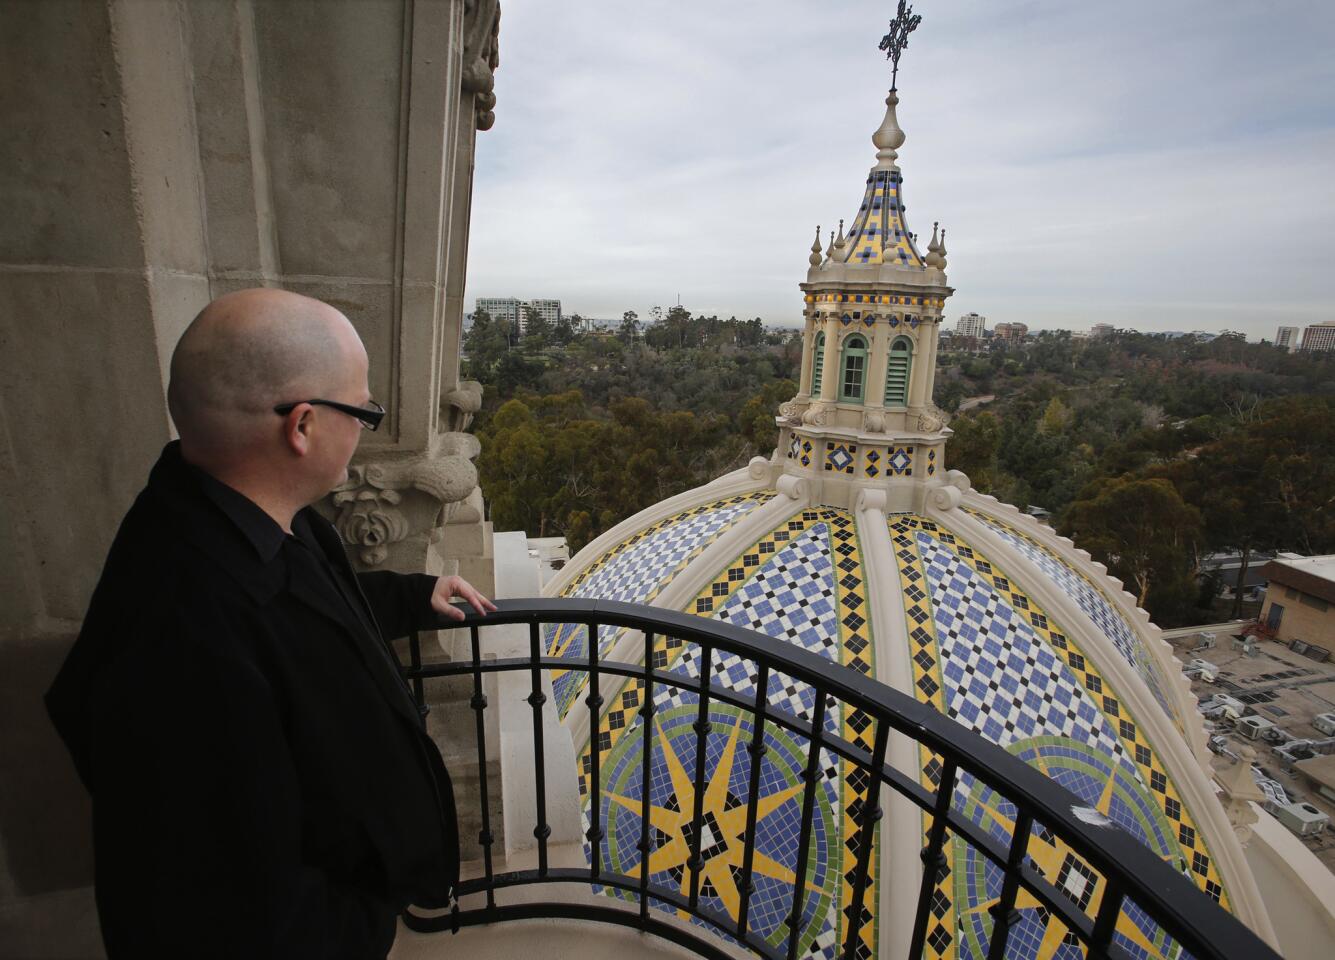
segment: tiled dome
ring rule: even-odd
[[[813,249],[804,290],[804,358],[799,393],[779,410],[774,456],[631,517],[583,549],[547,588],[552,596],[625,600],[727,621],[818,654],[915,697],[1041,770],[1245,919],[1265,915],[1241,849],[1205,772],[1204,736],[1178,664],[1145,613],[1088,555],[1014,508],[972,491],[965,476],[945,468],[950,431],[931,401],[939,323],[949,294],[943,240],[920,257],[903,221],[896,94],[874,139],[879,149],[853,229],[823,257]],[[744,712],[711,700],[704,782],[695,782],[697,699],[691,694],[661,688],[652,715],[650,874],[654,881],[689,891],[692,812],[702,790],[701,897],[703,907],[736,918],[751,764],[751,721]],[[786,943],[797,866],[806,742],[766,724],[748,928],[777,948]],[[857,767],[822,751],[799,955],[833,957],[844,940],[858,840],[853,818],[867,779]],[[634,876],[640,871],[641,687],[636,679],[604,696],[598,737],[601,861],[607,869]],[[895,796],[877,828],[859,955],[903,955],[918,898],[923,821],[919,808]],[[985,957],[1001,872],[961,840],[952,839],[947,870],[934,895],[926,952],[930,958]],[[1050,884],[1093,913],[1104,884],[1074,853],[1036,824],[1029,855]],[[1041,905],[1021,897],[1006,956],[1020,958],[1078,958],[1083,952]],[[697,677],[703,669],[742,696],[756,697],[754,665],[714,654],[706,667],[693,645],[658,636],[655,666]],[[553,690],[580,757],[580,784],[588,817],[591,731],[582,670],[554,671]],[[1008,843],[1014,809],[1003,799],[963,776],[956,784],[956,807],[988,833]],[[1118,940],[1134,957],[1176,956],[1178,948],[1130,902],[1116,925]],[[772,673],[766,678],[769,704],[814,723],[815,693],[788,677]],[[941,763],[915,744],[891,740],[889,762],[928,788],[939,783]],[[837,707],[824,714],[825,729],[870,750],[873,723],[859,711]],[[550,656],[586,660],[584,627],[549,627],[544,646]],[[603,658],[639,661],[644,638],[605,627],[596,639]]]
[[[1193,714],[1176,663],[1154,629],[1103,571],[1047,528],[988,497],[967,491],[958,505],[898,513],[811,503],[774,490],[781,461],[727,478],[632,519],[576,557],[552,588],[558,596],[611,598],[679,609],[761,631],[902,688],[1047,773],[1229,906],[1228,882],[1216,861],[1216,846],[1236,844],[1181,731]],[[763,759],[756,886],[750,903],[753,930],[780,943],[792,895],[805,749],[780,733],[766,734],[771,749]],[[651,820],[658,840],[650,871],[663,882],[687,883],[687,840],[693,796],[695,697],[668,689],[657,696]],[[705,844],[704,893],[721,912],[737,906],[731,858],[742,824],[751,758],[736,745],[748,742],[750,722],[728,706],[714,704],[705,807],[714,845]],[[853,831],[845,813],[857,794],[840,761],[825,757],[803,942],[809,955],[833,956],[839,943]],[[629,682],[603,719],[602,804],[608,835],[602,851],[612,869],[638,875],[639,800],[640,771],[639,690]],[[999,895],[1000,876],[969,846],[956,841],[929,942],[938,956],[985,956],[990,917],[984,908]],[[1038,832],[1038,866],[1054,884],[1088,907],[1098,886],[1078,858]],[[1023,904],[1012,955],[1030,957],[1079,956],[1037,904]],[[980,825],[1005,842],[1011,829],[1008,803],[962,779],[956,801]],[[1125,946],[1148,956],[1173,955],[1171,943],[1145,919],[1128,913],[1118,927]],[[583,709],[572,711],[585,675],[573,672],[556,676],[555,687],[587,764],[588,734]],[[769,702],[809,720],[813,691],[776,674],[768,680]],[[751,665],[716,656],[710,666],[719,682],[743,695],[754,695]],[[657,655],[663,667],[698,677],[700,651],[659,638]],[[883,830],[870,901],[886,909],[895,855]],[[583,628],[550,628],[546,645],[552,654],[582,657]],[[869,726],[857,715],[830,715],[827,726],[857,743]],[[913,761],[925,786],[940,775],[935,758],[924,754]],[[603,654],[615,657],[616,630],[599,637]],[[864,928],[867,948],[876,952],[878,922]],[[912,904],[915,890],[894,890]]]

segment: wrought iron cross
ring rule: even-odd
[[[909,35],[918,27],[922,19],[920,15],[913,14],[912,7],[904,0],[899,0],[896,17],[890,22],[889,31],[880,41],[879,49],[885,52],[887,57],[892,63],[892,92],[896,91],[898,64],[903,51],[907,48]]]

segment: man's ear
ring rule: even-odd
[[[308,404],[300,404],[286,415],[284,422],[284,439],[289,449],[298,456],[306,456],[310,451],[310,435],[313,424],[313,408]]]

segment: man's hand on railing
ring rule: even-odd
[[[433,609],[448,618],[455,620],[464,620],[465,613],[449,601],[456,597],[462,599],[468,603],[479,613],[483,614],[496,611],[495,605],[461,577],[455,575],[438,577],[430,601]]]

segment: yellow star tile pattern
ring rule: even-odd
[[[1142,786],[1124,789],[1137,797],[1152,796],[1161,806],[1151,816],[1177,830],[1169,842],[1175,849],[1164,857],[1188,874],[1201,889],[1227,907],[1227,896],[1205,843],[1152,746],[1118,697],[1073,641],[998,569],[955,535],[933,522],[914,515],[898,515],[889,520],[907,616],[915,686],[919,698],[941,712],[948,712],[945,696],[947,679],[943,676],[930,587],[916,538],[920,531],[947,547],[1011,609],[1025,614],[1035,636],[1063,662],[1100,710],[1134,764]],[[980,919],[990,929],[987,901],[978,895],[968,896],[961,875],[961,853],[969,848],[961,840],[950,838],[956,853],[936,892],[933,912],[939,922],[929,934],[925,953],[931,958],[973,956],[978,946],[975,936],[960,937],[962,921]],[[1104,883],[1063,844],[1036,832],[1028,848],[1046,877],[1056,883],[1063,869],[1087,873],[1088,893],[1081,906],[1096,912]],[[1151,938],[1123,911],[1116,930],[1155,957],[1165,949],[1164,937]],[[941,760],[923,748],[920,753],[923,784],[934,789],[940,781]],[[1041,959],[1053,956],[1066,940],[1066,932],[1054,923],[1055,930],[1044,932],[1036,957]],[[980,825],[997,827],[1006,835],[1014,824],[994,806],[983,804]],[[1020,756],[1049,773],[1040,750],[1029,749],[1045,739],[1040,737],[1023,745]],[[1106,814],[1112,812],[1114,781],[1105,768],[1107,786],[1096,807]],[[1082,745],[1064,742],[1067,753]],[[1119,810],[1130,807],[1124,798]]]
[[[747,549],[706,586],[686,610],[707,618],[722,610],[735,593],[759,575],[772,558],[820,524],[828,528],[833,596],[833,616],[838,635],[838,661],[864,674],[874,676],[863,564],[854,521],[849,511],[825,508],[801,511]],[[859,826],[853,814],[866,796],[869,778],[850,762],[841,761],[843,871],[840,882],[840,907],[847,908],[852,902]],[[633,716],[640,708],[644,690],[638,682],[627,682],[617,695],[614,708],[602,716],[598,732],[600,753],[613,749],[632,724]],[[879,894],[878,875],[880,826],[876,828],[864,901],[865,920],[859,929],[859,956],[875,957],[879,917],[875,908]],[[837,708],[843,738],[871,752],[875,730],[873,721],[863,711]],[[681,659],[685,645],[677,637],[655,637],[654,665],[669,668]],[[592,744],[585,744],[580,760],[580,789],[587,805]],[[838,919],[838,942],[842,945],[845,913],[841,908]],[[659,823],[667,822],[660,813]]]

